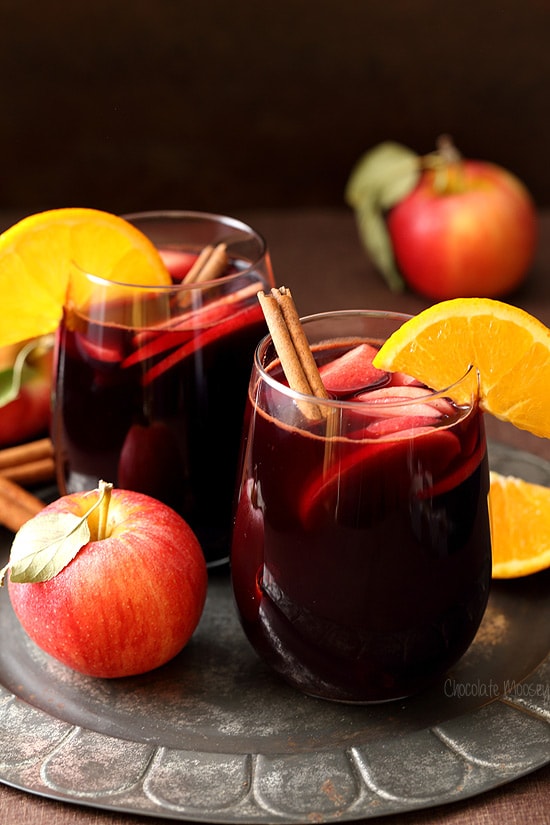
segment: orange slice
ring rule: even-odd
[[[121,218],[98,210],[82,208],[66,208],[42,212],[25,218],[0,235],[0,293],[2,297],[2,311],[0,317],[0,347],[54,331],[59,323],[68,286],[71,267],[75,265],[86,272],[114,281],[144,285],[162,285],[170,283],[170,277],[158,252],[150,240],[132,225]]]
[[[508,578],[525,576],[550,567],[550,488],[528,482],[512,476],[504,476],[492,471],[489,501],[490,505],[493,558],[493,578]]]
[[[459,298],[437,303],[406,322],[385,342],[373,360],[378,369],[409,374],[436,390],[444,390],[460,379],[471,364],[478,369],[480,388],[480,405],[486,412],[541,437],[550,437],[550,405],[547,400],[550,383],[550,330],[538,320],[523,310],[493,299]],[[468,399],[453,391],[454,400],[461,404]]]

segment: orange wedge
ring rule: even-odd
[[[492,471],[489,501],[490,505],[493,558],[493,578],[508,578],[525,576],[550,567],[550,488],[528,482],[512,476],[504,476]]]
[[[471,364],[478,369],[480,388],[480,406],[488,413],[541,437],[550,437],[550,407],[548,396],[550,381],[550,330],[538,320],[523,310],[493,299],[459,298],[437,303],[406,322],[385,342],[373,360],[378,369],[408,373],[437,391],[444,390],[460,379]],[[460,403],[468,400],[453,392],[454,400]]]
[[[86,272],[114,281],[144,285],[161,285],[170,283],[170,277],[157,250],[148,238],[133,226],[121,218],[98,210],[81,208],[67,208],[42,212],[23,219],[0,235],[0,293],[2,297],[2,311],[0,317],[0,347],[54,331],[59,323],[68,286],[71,267],[75,265]]]

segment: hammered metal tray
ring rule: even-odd
[[[72,672],[41,652],[25,635],[12,612],[6,589],[0,593],[0,781],[26,791],[77,804],[168,819],[228,823],[333,822],[368,818],[434,806],[475,795],[550,763],[550,571],[521,580],[494,583],[486,616],[473,645],[457,666],[429,691],[411,700],[364,707],[332,704],[302,696],[281,682],[259,661],[243,636],[234,610],[228,577],[219,574],[211,579],[207,604],[199,627],[189,646],[167,666],[141,677],[111,681],[90,679]],[[550,465],[532,455],[491,443],[491,464],[496,470],[550,485]],[[2,556],[7,556],[11,536],[2,534]]]

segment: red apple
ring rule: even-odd
[[[181,485],[181,471],[179,463],[176,459],[179,453],[179,447],[173,430],[163,421],[155,421],[148,425],[133,424],[129,429],[121,449],[118,467],[118,484],[122,488],[135,490],[169,503],[176,499]]]
[[[52,357],[52,348],[38,345],[37,349],[29,353],[19,375],[20,384],[16,396],[12,398],[11,394],[14,378],[14,365],[20,346],[4,348],[0,353],[0,448],[29,440],[47,432],[50,424]]]
[[[464,160],[440,170],[427,169],[423,171],[415,188],[389,211],[387,223],[397,267],[407,284],[418,293],[435,300],[459,297],[495,297],[507,294],[519,286],[525,277],[533,258],[537,232],[536,214],[530,195],[519,180],[501,167],[482,161]]]
[[[201,617],[207,591],[207,571],[200,545],[187,523],[172,509],[145,494],[116,489],[110,494],[107,519],[99,514],[102,506],[88,516],[89,540],[61,570],[45,581],[8,581],[9,594],[13,608],[24,629],[37,645],[49,654],[75,670],[91,676],[107,678],[129,676],[149,671],[169,661],[188,643]],[[50,504],[22,528],[15,540],[30,526],[32,536],[49,536],[51,519],[71,513],[82,518],[98,496],[98,491],[66,495]]]

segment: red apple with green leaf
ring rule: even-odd
[[[3,348],[0,352],[0,448],[23,442],[48,432],[50,421],[53,339],[49,337],[33,340],[20,345]]]
[[[190,527],[175,511],[155,499],[140,493],[117,489],[102,482],[98,490],[61,497],[46,507],[19,530],[13,544],[9,562],[3,573],[9,573],[8,588],[13,609],[27,634],[44,651],[73,669],[87,675],[106,678],[123,677],[147,672],[169,661],[186,645],[197,627],[205,602],[207,587],[207,571],[201,547]]]
[[[347,200],[355,208],[364,242],[373,259],[393,289],[401,289],[405,283],[416,292],[434,300],[462,297],[498,297],[509,293],[518,287],[526,277],[534,256],[537,236],[537,219],[533,201],[525,186],[510,172],[493,163],[463,159],[447,137],[439,140],[438,151],[421,158],[405,147],[392,143],[382,144],[363,157],[348,182]]]

